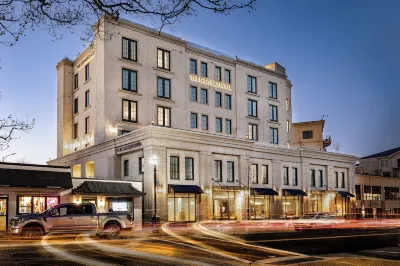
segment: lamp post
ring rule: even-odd
[[[154,155],[151,159],[151,163],[154,167],[154,211],[153,218],[156,222],[157,218],[157,210],[156,212],[157,205],[156,201],[157,187],[157,170],[156,166],[157,166],[159,160],[157,156]]]
[[[238,180],[235,181],[237,182],[244,186],[248,189],[248,193],[247,208],[247,219],[250,220],[251,220],[250,213],[251,204],[250,204],[251,188],[249,183],[248,186],[244,185],[243,183]]]

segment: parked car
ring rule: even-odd
[[[326,229],[331,229],[336,228],[339,222],[335,214],[329,213],[325,213],[319,212],[321,213],[310,213],[305,215],[299,219],[293,222],[294,228],[297,231],[307,230]]]
[[[106,234],[111,237],[117,237],[122,229],[132,229],[132,224],[133,216],[128,213],[115,212],[107,213],[97,213],[96,206],[92,203],[79,204],[69,203],[65,203],[50,208],[42,213],[32,214],[23,214],[12,217],[10,221],[10,233],[14,235],[20,235],[29,238],[41,236],[46,233],[55,232],[59,233],[68,232],[95,231],[97,235],[102,235]]]

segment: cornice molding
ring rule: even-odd
[[[63,59],[59,62],[58,63],[56,66],[56,68],[58,71],[60,67],[61,68],[64,65],[73,66],[73,61],[69,60],[71,59],[65,58]]]

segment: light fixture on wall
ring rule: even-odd
[[[104,207],[104,203],[103,199],[100,199],[99,202],[99,207],[102,208]]]
[[[78,196],[75,201],[76,204],[80,204],[80,198]]]
[[[244,137],[247,139],[250,137],[247,135]]]
[[[151,125],[154,125],[154,120],[152,120],[151,123]]]

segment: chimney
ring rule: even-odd
[[[286,75],[286,69],[278,63],[276,62],[269,64],[265,66],[265,68],[272,70],[282,75]]]

